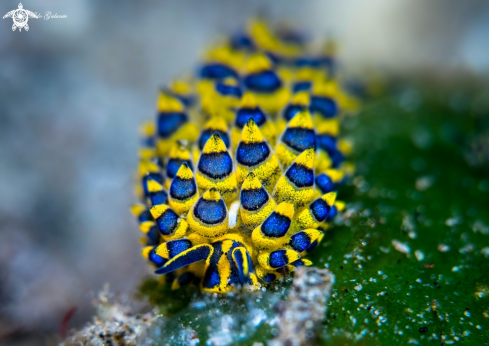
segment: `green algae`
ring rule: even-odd
[[[437,95],[419,94],[416,108],[403,107],[402,97],[389,97],[366,106],[363,112],[346,124],[355,144],[353,159],[358,168],[354,183],[340,192],[341,197],[352,203],[355,210],[343,224],[328,231],[320,251],[313,252],[313,259],[318,266],[326,265],[336,274],[336,282],[325,322],[324,339],[343,345],[347,340],[362,340],[361,344],[372,345],[396,343],[403,344],[483,344],[489,337],[487,311],[489,307],[489,297],[484,292],[489,284],[487,249],[489,245],[489,215],[487,203],[489,196],[486,186],[489,178],[488,169],[470,167],[465,159],[469,138],[478,132],[488,128],[488,118],[476,115],[467,108],[463,111],[451,107]]]
[[[466,159],[471,139],[489,129],[488,111],[471,111],[469,100],[462,104],[443,95],[410,90],[367,103],[361,113],[344,121],[345,131],[354,141],[353,161],[357,166],[357,176],[340,191],[339,198],[348,202],[347,214],[336,221],[337,225],[328,230],[322,244],[313,252],[311,258],[318,267],[327,267],[335,274],[336,280],[325,318],[322,336],[318,334],[317,344],[351,345],[430,344],[448,344],[481,345],[489,339],[489,219],[489,168],[470,166]],[[213,327],[222,316],[234,316],[243,323],[257,307],[264,309],[266,316],[261,323],[243,329],[247,335],[235,333],[231,344],[248,345],[273,338],[273,295],[282,299],[285,295],[279,284],[251,307],[245,300],[257,300],[255,296],[220,298],[205,302],[206,308],[196,309],[194,303],[210,299],[190,288],[170,291],[168,287],[157,286],[155,280],[150,279],[143,284],[141,291],[169,317],[158,335],[162,344],[173,341],[163,329],[178,335],[178,328],[190,328],[197,333],[201,345],[205,345]],[[219,316],[219,305],[223,310]]]

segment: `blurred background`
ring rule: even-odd
[[[12,32],[12,18],[0,20],[0,344],[46,345],[55,343],[63,316],[75,306],[77,310],[69,325],[79,326],[88,321],[92,313],[91,300],[106,281],[119,294],[130,294],[150,269],[140,257],[139,230],[128,209],[134,200],[131,174],[136,166],[139,123],[154,116],[158,86],[193,70],[204,48],[220,35],[241,28],[250,16],[264,12],[273,22],[284,18],[310,33],[313,38],[335,37],[340,44],[340,60],[351,69],[372,68],[398,75],[427,75],[439,78],[460,76],[480,81],[489,80],[489,2],[480,0],[414,2],[409,0],[337,1],[190,1],[156,1],[26,0],[23,8],[35,12],[68,15],[65,19],[29,19],[29,32]],[[18,7],[18,0],[3,0],[0,5],[2,15]]]

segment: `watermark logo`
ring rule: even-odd
[[[23,7],[22,3],[19,3],[18,8],[19,9],[13,10],[4,15],[3,19],[8,18],[13,18],[13,23],[12,30],[14,31],[18,28],[20,33],[23,28],[27,31],[29,30],[28,21],[29,18],[41,18],[39,17],[41,16],[36,13],[23,9]]]
[[[46,20],[52,19],[62,19],[67,18],[67,15],[59,15],[56,13],[54,14],[50,11],[45,12],[44,16],[37,12],[33,12],[23,9],[22,3],[19,3],[18,8],[9,12],[3,16],[3,19],[8,18],[13,18],[13,23],[12,30],[14,31],[18,28],[20,33],[23,30],[28,31],[29,27],[27,23],[29,18],[36,18],[34,19],[43,18]]]

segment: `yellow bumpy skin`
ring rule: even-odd
[[[220,237],[226,233],[228,229],[228,211],[224,201],[216,188],[212,187],[202,195],[192,207],[189,212],[187,220],[192,230],[204,237],[209,238],[215,238]]]
[[[232,136],[233,150],[235,150],[241,138],[243,129],[250,119],[254,120],[256,126],[258,126],[263,136],[270,146],[274,148],[276,141],[276,135],[275,126],[269,119],[267,115],[258,104],[253,94],[248,92],[244,94],[236,114],[233,128],[231,136]]]
[[[195,203],[199,196],[195,179],[191,170],[185,161],[180,167],[169,188],[169,204],[179,215],[186,214]]]
[[[252,240],[255,247],[260,250],[273,250],[279,248],[285,242],[287,233],[290,227],[294,213],[294,205],[288,202],[283,202],[277,206],[275,210],[266,218],[264,222],[253,231],[252,236]]]
[[[311,148],[316,149],[316,139],[313,122],[308,110],[304,110],[297,113],[288,124],[286,129],[282,135],[276,149],[276,153],[284,169],[288,168],[297,157],[301,153],[305,150]]]
[[[268,144],[264,140],[259,129],[254,121],[251,117],[246,124],[242,131],[241,140],[238,145],[235,156],[237,164],[236,176],[239,189],[240,188],[248,174],[253,171],[254,174],[269,193],[271,193],[277,181],[280,177],[282,173],[278,160]]]
[[[305,209],[301,212],[295,217],[291,227],[291,232],[295,232],[309,228],[317,228],[321,223],[325,221],[329,213],[335,202],[337,193],[335,192],[330,192],[315,200]]]
[[[272,212],[275,208],[276,204],[267,191],[262,185],[254,173],[255,172],[250,172],[247,177],[241,189],[240,200],[240,214],[243,225],[251,232],[265,220]]]
[[[280,178],[276,185],[273,193],[273,197],[277,203],[288,200],[292,201],[297,211],[301,209],[310,202],[314,194],[314,170],[315,154],[313,148],[309,148],[300,154],[294,162]]]
[[[201,193],[215,187],[227,203],[233,202],[237,195],[237,184],[233,161],[223,141],[218,133],[214,133],[207,141],[200,156],[197,166],[196,181]]]
[[[352,150],[352,140],[340,137],[341,119],[356,100],[343,86],[343,81],[336,72],[340,67],[331,51],[313,52],[306,41],[285,39],[284,32],[276,32],[262,21],[253,21],[245,30],[209,50],[199,65],[193,78],[179,79],[162,89],[158,97],[155,122],[145,122],[141,130],[141,147],[138,153],[140,162],[134,175],[136,180],[135,189],[138,202],[131,208],[141,231],[142,255],[161,277],[159,282],[176,290],[185,285],[195,285],[206,292],[223,294],[233,290],[254,290],[287,277],[298,267],[313,265],[307,257],[322,240],[346,207],[345,202],[336,200],[339,188],[354,175],[354,163],[345,161]]]

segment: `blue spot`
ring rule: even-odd
[[[167,209],[163,214],[159,216],[156,220],[157,225],[160,231],[163,235],[172,235],[174,232],[177,226],[178,216],[172,209]]]
[[[157,266],[159,267],[163,265],[168,261],[155,253],[155,248],[149,252],[149,256],[148,257],[149,261],[153,263]]]
[[[153,193],[151,193],[149,199],[150,197],[151,204],[152,206],[164,204],[167,204],[168,198],[167,192],[163,190]]]
[[[265,220],[261,226],[261,229],[264,235],[271,238],[279,238],[284,236],[287,232],[291,224],[291,220],[287,217],[283,215],[279,214],[275,212],[271,212],[273,213]]]
[[[333,205],[331,208],[326,220],[326,221],[330,221],[335,218],[338,212],[337,207]]]
[[[148,181],[152,180],[155,181],[161,185],[165,184],[164,183],[164,179],[162,174],[158,173],[149,173],[142,177],[142,184],[144,195],[148,197],[150,196],[150,193],[148,189]]]
[[[316,136],[317,142],[318,147],[328,152],[329,153],[334,150],[336,149],[336,145],[337,141],[336,137],[329,135],[321,134],[323,135],[318,135]]]
[[[218,82],[216,85],[216,89],[221,95],[226,96],[230,95],[235,96],[238,98],[242,98],[242,92],[240,88],[238,86],[228,85],[221,83]]]
[[[335,168],[339,167],[341,163],[345,160],[345,156],[338,150],[334,150],[330,153],[328,153],[332,162],[332,167]]]
[[[295,163],[293,163],[289,168],[286,173],[287,178],[299,188],[313,186],[314,182],[314,174],[312,170],[302,165]]]
[[[282,83],[275,72],[271,70],[250,74],[244,78],[244,85],[250,90],[258,92],[270,93],[275,91],[281,87]]]
[[[241,191],[240,201],[243,208],[248,211],[255,211],[259,209],[266,204],[269,199],[268,193],[263,187],[258,189],[244,190]]]
[[[180,167],[183,163],[187,163],[188,167],[193,171],[193,166],[191,160],[174,159],[170,158],[167,163],[166,170],[166,175],[171,179],[173,179],[176,175]]]
[[[317,138],[318,143],[318,147],[327,152],[332,162],[332,167],[335,168],[339,166],[345,159],[344,155],[338,150],[336,146],[336,142],[337,142],[335,137],[330,135],[318,135]]]
[[[312,83],[310,82],[305,81],[303,82],[298,82],[293,85],[293,93],[296,93],[302,91],[308,91],[311,89]]]
[[[258,127],[264,124],[267,120],[265,114],[259,106],[255,108],[241,108],[237,111],[235,123],[235,126],[239,128],[239,129],[243,129],[247,122],[252,118]]]
[[[312,147],[316,150],[316,136],[314,130],[310,129],[298,128],[287,128],[281,140],[290,147],[299,152],[302,152],[307,149]]]
[[[238,75],[236,71],[230,67],[223,64],[216,63],[212,63],[206,65],[201,68],[199,74],[200,78],[209,79],[224,79],[228,77],[233,77],[237,79]]]
[[[219,153],[202,153],[198,164],[198,168],[201,173],[213,179],[220,179],[224,178],[228,176],[232,173],[233,167],[233,162],[228,152],[221,152]]]
[[[249,143],[240,142],[238,146],[237,151],[236,158],[239,163],[248,167],[254,166],[259,164],[267,159],[270,153],[270,150],[268,146],[265,142],[255,143]]]
[[[318,197],[310,206],[311,211],[318,222],[323,222],[327,216],[329,212],[331,207],[322,199]]]
[[[139,223],[142,223],[148,221],[152,221],[154,220],[149,210],[145,210],[139,214],[138,219]]]
[[[321,173],[316,177],[315,182],[321,193],[322,194],[324,194],[333,191],[335,187],[333,182],[331,178],[325,174]]]
[[[275,268],[279,268],[284,266],[288,264],[288,258],[286,254],[286,250],[280,249],[282,250],[278,250],[271,253],[269,259],[269,263],[270,267]]]
[[[197,191],[196,183],[194,179],[183,179],[179,177],[175,177],[172,182],[170,188],[170,196],[175,199],[180,200],[184,200],[195,195]]]
[[[227,148],[229,148],[230,142],[229,136],[226,132],[212,129],[207,129],[202,132],[199,139],[199,147],[202,151],[204,147],[209,138],[215,133],[217,132],[220,136]]]
[[[193,212],[195,217],[199,220],[207,224],[218,224],[224,221],[227,215],[226,205],[222,199],[218,201],[206,200],[204,198],[200,198],[197,202],[194,208]]]
[[[289,104],[285,109],[283,115],[285,119],[285,120],[290,121],[295,115],[301,111],[306,110],[304,109],[308,108],[302,105],[293,104]]]
[[[181,253],[189,249],[193,246],[191,242],[187,239],[177,239],[179,240],[174,240],[166,242],[166,246],[168,250],[169,258],[171,259]]]
[[[157,124],[158,132],[159,136],[163,138],[168,138],[172,135],[184,124],[188,121],[188,117],[185,113],[181,112],[161,112],[158,116]]]
[[[158,227],[154,226],[152,226],[147,234],[147,238],[146,245],[149,246],[159,245],[160,243],[160,233]]]
[[[299,232],[291,236],[289,244],[294,250],[298,252],[302,252],[306,250],[311,243],[311,240],[307,233],[303,232]]]
[[[326,97],[312,96],[311,99],[310,109],[311,113],[316,112],[320,114],[325,118],[332,118],[338,114],[338,106],[335,100]]]

